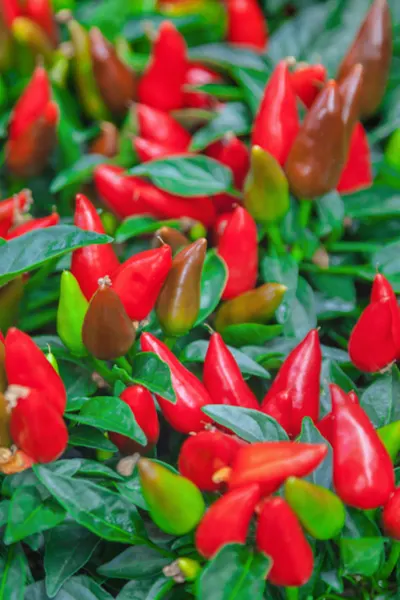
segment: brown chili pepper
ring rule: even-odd
[[[155,247],[160,247],[165,244],[170,246],[174,255],[180,250],[190,244],[189,239],[182,233],[178,230],[174,228],[166,226],[164,226],[156,231],[155,236]]]
[[[101,130],[98,136],[95,138],[90,147],[90,153],[103,155],[109,158],[113,158],[118,153],[119,147],[119,133],[117,127],[113,123],[105,121],[101,123],[100,128]]]

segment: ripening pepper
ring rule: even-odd
[[[229,43],[242,46],[258,52],[266,49],[268,38],[268,30],[267,23],[260,6],[257,0],[225,0],[228,16],[228,23],[227,40]]]
[[[72,254],[71,271],[77,280],[82,291],[89,301],[98,288],[98,280],[106,275],[110,276],[116,271],[119,266],[119,262],[111,244],[101,245],[96,244],[75,250]],[[76,204],[74,216],[74,224],[81,229],[104,234],[104,228],[100,218],[93,205],[87,197],[82,194],[77,194],[76,199]]]
[[[364,76],[364,69],[361,63],[357,63],[350,69],[346,75],[338,82],[338,86],[342,101],[342,117],[346,130],[346,135],[347,143],[349,143],[351,137],[355,126],[359,119],[360,115],[360,109],[363,90],[362,88]]]
[[[0,340],[0,393],[2,393],[6,390],[7,386],[7,378],[5,366],[5,347],[4,343],[5,341],[3,336],[1,333]]]
[[[356,63],[361,63],[364,68],[364,75],[360,108],[362,117],[369,117],[376,111],[384,95],[389,74],[392,51],[392,28],[390,14],[387,0],[374,0],[362,23],[352,44],[346,54],[339,68],[337,79],[341,80]]]
[[[113,284],[113,288],[120,298],[129,317],[133,321],[140,321],[146,318],[154,307],[163,285],[167,277],[172,265],[172,255],[171,248],[166,244],[158,248],[144,251],[134,255],[122,264],[115,272],[112,278]]]
[[[324,65],[318,64],[312,65],[301,63],[290,73],[290,78],[293,89],[296,95],[308,109],[310,108],[323,86],[327,77],[327,71]]]
[[[204,500],[198,488],[189,480],[172,472],[156,462],[142,458],[138,461],[138,468],[142,492],[146,502],[151,517],[155,524],[163,531],[172,535],[183,535],[193,530],[202,517],[205,510]]]
[[[140,385],[132,385],[124,390],[120,396],[121,400],[127,404],[131,410],[135,420],[144,433],[147,439],[147,446],[142,446],[133,440],[123,435],[113,432],[109,432],[109,439],[117,446],[121,453],[129,455],[138,452],[144,455],[156,445],[159,437],[159,422],[157,413],[152,395],[147,389]]]
[[[387,502],[394,490],[394,469],[389,455],[367,415],[360,405],[352,403],[345,392],[338,386],[334,384],[330,384],[332,402],[333,422],[332,428],[334,453],[333,458],[333,478],[335,490],[339,497],[348,505],[365,510],[378,508]]]
[[[319,421],[315,425],[323,437],[333,446],[334,441],[333,424],[334,416],[332,410],[327,414]],[[354,391],[348,392],[348,397],[350,401],[356,404],[359,404],[359,400],[357,395]]]
[[[272,558],[272,567],[268,575],[268,579],[272,584],[287,587],[295,587],[304,585],[311,578],[314,563],[312,550],[306,539],[296,516],[286,501],[279,497],[271,497],[264,502],[262,510],[258,518],[256,537],[257,548]]]
[[[0,393],[0,448],[7,448],[11,446],[12,442],[10,430],[10,419],[11,415],[8,409],[9,405],[4,395],[3,396],[4,388]]]
[[[214,555],[225,545],[231,543],[238,543],[245,544],[250,523],[255,510],[256,506],[260,499],[260,487],[256,484],[250,484],[231,491],[222,496],[214,502],[203,517],[196,531],[195,538],[195,544],[197,552],[209,560]]]
[[[87,350],[95,357],[104,360],[110,360],[123,356],[128,352],[134,343],[136,332],[131,320],[130,320],[118,295],[111,287],[111,281],[107,276],[99,280],[99,288],[93,296],[91,300],[83,322],[82,333],[83,342]]]
[[[225,404],[231,406],[238,406],[258,410],[259,406],[257,399],[244,380],[239,367],[234,357],[224,342],[220,334],[212,333],[205,358],[203,376],[203,382],[214,404]]]
[[[139,102],[167,112],[183,107],[184,102],[184,84],[188,65],[186,53],[186,44],[183,37],[171,22],[163,21],[159,29],[158,34],[153,46],[150,61],[139,83],[138,90]]]
[[[25,453],[21,450],[16,450],[14,453],[10,450],[8,455],[4,453],[4,449],[2,455],[0,458],[0,472],[6,475],[10,475],[21,472],[30,468],[31,468],[35,461]]]
[[[45,356],[33,341],[30,336],[16,328],[13,327],[8,330],[5,340],[5,349],[6,357],[5,362],[8,384],[10,385],[25,386],[37,390],[40,395],[41,400],[46,401],[49,405],[53,406],[60,415],[64,414],[67,398],[66,391],[63,382],[61,378],[47,360]]]
[[[320,92],[307,114],[289,152],[285,166],[286,173],[291,190],[300,199],[311,199],[327,193],[337,186],[346,158],[346,130],[342,118],[342,100],[336,81],[330,80]]]
[[[197,319],[200,307],[200,285],[202,269],[206,253],[207,243],[205,239],[201,238],[181,250],[173,259],[172,264],[156,302],[156,313],[161,326],[165,333],[170,336],[181,336],[188,332],[194,325]]]
[[[14,19],[20,16],[23,14],[22,10],[22,6],[20,5],[19,0],[3,0],[1,6],[1,11],[2,17],[7,27],[11,29]]]
[[[215,481],[213,478],[215,473],[226,467],[230,467],[238,451],[245,442],[236,437],[217,430],[206,430],[190,436],[185,440],[181,447],[178,460],[178,467],[181,474],[192,481],[200,490],[212,492],[220,489],[223,482]]]
[[[374,280],[370,303],[363,311],[351,333],[348,346],[349,355],[354,365],[359,369],[366,372],[378,372],[396,360],[399,354],[400,342],[400,312],[394,292],[389,283],[383,275],[377,274]]]
[[[400,451],[400,421],[395,421],[377,429],[377,433],[380,439],[387,451],[393,463],[396,463],[397,456]]]
[[[250,166],[250,162],[249,151],[246,145],[237,137],[231,133],[228,133],[220,140],[210,145],[205,151],[206,155],[220,162],[231,169],[235,186],[239,190],[243,189],[244,182]]]
[[[175,254],[181,249],[189,245],[190,243],[189,239],[182,233],[178,230],[174,228],[166,226],[163,226],[155,232],[154,238],[156,247],[160,247],[164,245],[168,245],[171,249],[172,253]]]
[[[371,158],[370,149],[366,132],[362,125],[359,121],[355,126],[351,136],[349,150],[346,163],[341,174],[339,182],[336,189],[341,194],[353,193],[362,189],[366,189],[372,185],[373,181]]]
[[[25,0],[24,14],[34,22],[41,27],[51,42],[53,46],[57,45],[59,36],[57,24],[54,17],[52,4],[51,0]]]
[[[82,327],[89,304],[82,292],[78,282],[74,276],[70,271],[63,271],[61,277],[59,301],[57,315],[57,333],[62,341],[72,354],[79,357],[85,356],[87,352],[82,339]]]
[[[202,411],[203,407],[212,403],[210,396],[202,383],[189,371],[184,367],[166,345],[149,333],[142,333],[140,340],[142,352],[154,352],[164,362],[169,366],[171,373],[172,386],[176,396],[176,403],[174,404],[158,395],[156,397],[164,416],[173,428],[182,433],[198,432],[203,430],[210,420]]]
[[[253,146],[259,146],[272,155],[282,167],[285,164],[294,141],[299,131],[300,125],[296,97],[290,79],[290,75],[286,61],[282,60],[278,63],[266,85],[257,114],[254,121],[251,142]]]
[[[304,529],[315,538],[321,540],[328,540],[338,535],[344,526],[346,515],[344,506],[342,502],[333,492],[320,486],[295,477],[291,477],[286,480],[284,487],[285,499],[299,520]]]
[[[32,231],[45,228],[54,226],[58,224],[60,220],[59,213],[54,212],[50,215],[45,217],[34,219],[30,219],[26,221],[21,224],[14,227],[4,236],[6,240],[10,240],[25,234]]]
[[[387,503],[384,507],[382,515],[382,519],[384,531],[391,537],[397,540],[400,540],[400,488],[397,488]]]
[[[13,38],[17,43],[21,50],[25,55],[30,54],[38,61],[44,61],[47,65],[51,65],[54,59],[54,47],[49,38],[42,28],[34,21],[30,18],[23,16],[15,19],[12,26],[12,34]]]
[[[320,399],[320,377],[322,361],[322,357],[318,331],[313,329],[307,335],[290,353],[282,365],[271,387],[262,402],[261,410],[267,409],[269,401],[275,398],[281,392],[288,391],[291,399],[291,406],[290,427],[287,431],[289,435],[294,436],[300,434],[303,417],[309,416],[314,422],[318,420]]]
[[[47,360],[59,376],[59,368],[57,360],[55,356],[52,352],[50,347],[49,345],[48,351],[45,356]]]
[[[256,145],[251,149],[251,167],[245,182],[244,191],[244,204],[246,208],[256,221],[266,225],[273,223],[283,218],[289,209],[289,184],[284,172],[279,164],[276,160],[273,155]]]
[[[179,557],[176,562],[179,568],[186,581],[195,581],[202,570],[199,562],[193,559],[186,557]]]
[[[136,136],[132,141],[133,149],[137,158],[141,163],[172,156],[182,155],[181,150],[173,148],[173,147],[160,144],[160,143]],[[186,152],[184,156],[190,156]]]
[[[21,304],[24,294],[25,284],[23,276],[18,276],[4,285],[0,286],[0,329],[5,331],[10,327],[14,325],[18,320]]]
[[[129,117],[131,129],[131,133],[150,141],[156,142],[162,145],[171,147],[178,151],[186,152],[190,143],[190,134],[170,115],[162,110],[143,104],[135,103],[130,110]]]
[[[98,193],[104,203],[111,210],[121,219],[123,219],[134,214],[145,213],[146,209],[143,201],[139,207],[134,199],[134,184],[131,178],[124,175],[124,169],[113,165],[103,164],[95,168],[94,175],[94,182]]]
[[[119,133],[117,127],[113,123],[105,121],[100,124],[100,132],[90,146],[89,152],[93,154],[100,154],[106,156],[104,157],[112,158],[117,155],[119,146]]]
[[[196,86],[205,85],[211,83],[216,83],[221,81],[221,75],[198,63],[191,63],[187,70],[185,78],[185,86]],[[195,91],[184,89],[184,106],[188,108],[194,108],[210,110],[216,107],[218,103],[214,97],[202,91]]]
[[[0,201],[0,237],[4,237],[15,222],[17,222],[21,216],[28,212],[33,201],[31,191],[25,189],[12,196],[11,198]]]

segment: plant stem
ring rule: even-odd
[[[112,385],[118,380],[118,376],[114,373],[107,366],[103,361],[99,360],[92,356],[90,360],[93,368],[106,382]]]
[[[300,203],[298,219],[300,227],[303,229],[307,228],[311,214],[312,210],[312,202],[308,200],[304,199],[300,201]]]
[[[298,600],[299,596],[299,588],[297,587],[285,587],[286,595],[287,600]]]
[[[265,230],[268,238],[275,248],[278,255],[285,254],[286,250],[285,244],[282,238],[280,230],[278,226],[273,224],[267,226]]]
[[[387,562],[383,566],[380,570],[378,574],[378,579],[388,579],[396,565],[400,557],[400,542],[393,542]]]
[[[373,280],[373,274],[370,278],[365,271],[371,270],[369,265],[359,265],[355,266],[353,265],[331,266],[327,268],[322,268],[316,265],[307,263],[303,263],[301,266],[301,269],[308,272],[333,274],[342,275],[352,276],[360,278],[369,281]]]
[[[117,365],[123,369],[130,375],[132,374],[132,367],[128,360],[127,361],[126,357],[121,357],[117,359],[116,358],[115,362]]]

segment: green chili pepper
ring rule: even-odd
[[[46,355],[46,357],[48,361],[52,366],[56,372],[58,375],[59,373],[59,369],[57,360],[55,356],[51,351],[51,349],[49,345],[48,351]]]
[[[28,48],[30,53],[31,53],[36,57],[43,57],[44,61],[49,65],[53,62],[54,51],[51,42],[42,28],[29,18],[19,17],[14,20],[12,27],[12,33],[14,38],[20,45]]]
[[[398,420],[380,428],[377,431],[379,437],[386,449],[391,458],[393,463],[394,463],[400,450],[400,420]]]
[[[197,577],[201,571],[201,566],[198,561],[192,559],[187,557],[182,557],[177,559],[177,564],[182,574],[187,581],[194,581]]]
[[[57,314],[57,332],[59,336],[71,353],[77,356],[83,356],[88,354],[82,340],[82,327],[89,304],[82,292],[76,279],[70,271],[64,271],[61,277],[60,296]]]

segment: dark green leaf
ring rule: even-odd
[[[0,600],[24,600],[24,595],[27,578],[30,573],[28,562],[26,557],[20,545],[18,544],[9,547],[4,555],[0,556]]]
[[[307,417],[303,419],[301,433],[298,439],[298,441],[305,443],[320,444],[324,444],[328,446],[328,454],[324,460],[306,479],[318,485],[328,488],[332,488],[332,463],[333,453],[331,447],[320,433],[310,418]]]
[[[230,325],[223,330],[222,335],[225,342],[230,345],[239,347],[250,344],[260,345],[280,335],[282,331],[282,325],[263,325],[252,323],[243,323],[245,324]]]
[[[265,441],[272,441],[287,440],[288,436],[281,426],[270,416],[256,410],[238,407],[223,405],[210,405],[203,408],[203,412],[209,416],[217,423],[226,427],[243,439],[251,443]]]
[[[189,54],[191,59],[202,63],[225,68],[229,70],[233,67],[242,67],[261,71],[265,71],[266,67],[266,63],[260,55],[244,48],[226,44],[208,44],[191,48]]]
[[[174,586],[174,581],[170,578],[161,577],[154,582],[154,578],[143,580],[134,580],[125,585],[117,597],[117,600],[158,600],[164,598],[166,593]]]
[[[110,452],[117,452],[117,448],[110,440],[105,437],[104,433],[88,426],[83,425],[78,427],[73,428],[69,437],[69,444],[73,446],[80,446]]]
[[[379,268],[380,272],[388,276],[400,276],[400,241],[395,241],[395,242],[388,244],[374,253],[371,259],[371,265],[376,268]]]
[[[345,207],[346,215],[356,219],[375,218],[384,219],[382,218],[398,217],[400,214],[400,194],[396,192],[393,188],[384,186],[374,185],[374,187],[346,196]]]
[[[199,130],[193,135],[190,150],[195,151],[202,150],[213,142],[224,137],[228,133],[233,133],[237,135],[244,135],[250,132],[251,126],[251,119],[248,109],[241,103],[228,103],[223,107],[215,118],[208,124]]]
[[[261,271],[262,277],[265,282],[270,282],[279,283],[285,285],[287,289],[281,303],[276,312],[278,322],[282,324],[286,321],[292,310],[292,306],[296,300],[296,291],[298,283],[299,270],[297,261],[289,254],[277,257],[268,256],[264,257],[261,263]]]
[[[378,428],[400,419],[400,374],[397,367],[393,366],[390,372],[386,373],[378,378],[367,388],[364,391],[361,398],[361,405],[366,412],[373,423],[374,427]]]
[[[342,198],[338,192],[332,191],[317,200],[316,204],[319,220],[316,233],[320,237],[324,237],[330,234],[340,235],[343,228],[343,221],[345,214],[345,205]]]
[[[106,163],[107,159],[102,155],[92,154],[88,154],[81,157],[71,166],[59,173],[52,182],[50,188],[51,193],[56,193],[71,185],[82,184],[90,181],[94,170],[97,165]]]
[[[202,271],[201,280],[201,289],[200,308],[197,320],[195,325],[202,323],[214,311],[218,304],[226,284],[227,276],[227,268],[225,263],[214,250],[207,252]]]
[[[158,574],[161,574],[163,567],[171,563],[171,558],[156,550],[145,546],[134,546],[124,551],[109,562],[99,567],[98,570],[99,574],[111,579],[138,579],[142,578],[153,577]]]
[[[180,222],[176,220],[171,220],[159,221],[149,216],[144,216],[140,215],[138,216],[134,216],[124,220],[117,230],[115,236],[115,241],[118,243],[122,243],[134,237],[155,232],[160,228],[164,226],[173,227],[179,229],[180,225]]]
[[[384,548],[385,540],[381,537],[365,537],[356,539],[340,539],[340,549],[341,559],[345,572],[352,575],[360,575],[370,577],[379,570],[384,554]]]
[[[241,87],[247,103],[253,115],[257,114],[258,107],[260,102],[268,79],[270,74],[270,70],[265,70],[263,71],[246,68],[237,67],[237,68],[232,69],[232,75]]]
[[[296,294],[296,296],[290,307],[290,311],[284,324],[284,333],[288,336],[304,337],[309,331],[317,326],[316,309],[314,292],[306,280],[299,276]]]
[[[136,354],[133,366],[132,381],[145,387],[153,393],[161,395],[163,398],[172,402],[176,402],[176,397],[172,386],[170,369],[167,364],[162,361],[156,354],[149,352],[145,352]]]
[[[54,600],[112,600],[112,596],[107,592],[97,583],[92,579],[86,576],[77,576],[66,581],[54,598]],[[51,597],[47,595],[44,581],[40,581],[28,587],[24,600],[47,600]]]

